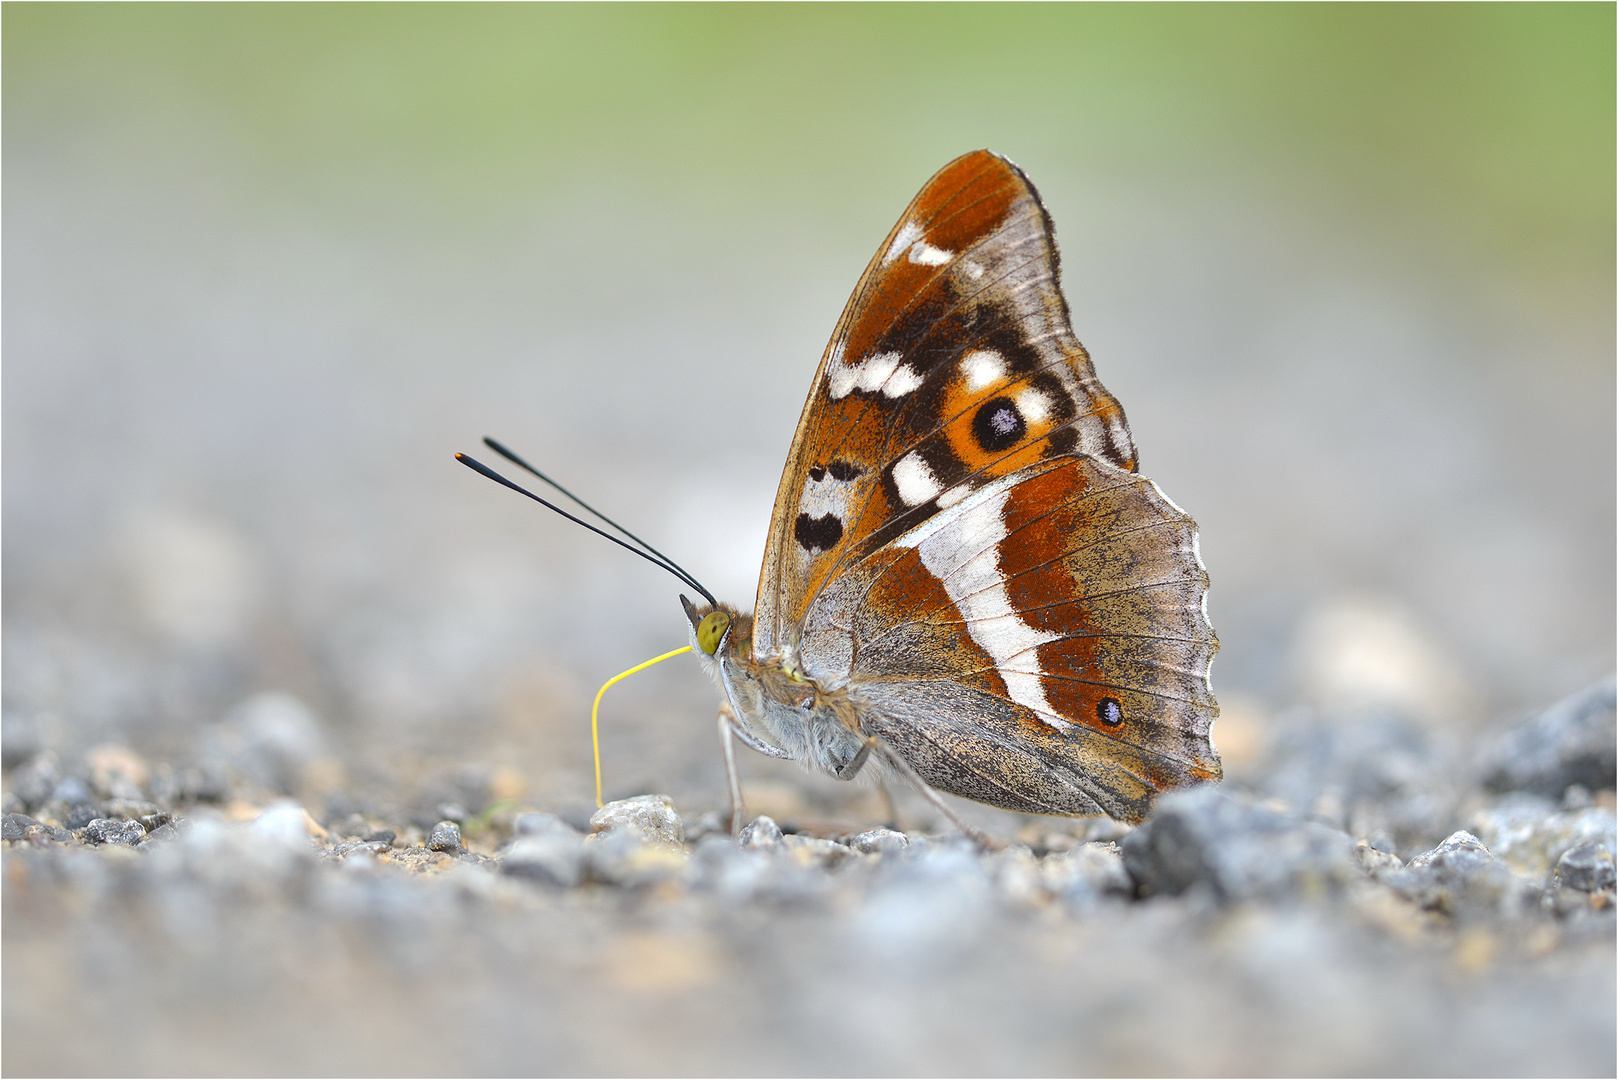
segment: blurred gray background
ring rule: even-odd
[[[1608,671],[1614,656],[1613,10],[1609,5],[1388,7],[281,7],[8,5],[4,11],[4,742],[8,764],[46,746],[69,758],[109,741],[178,762],[202,752],[241,702],[271,690],[303,701],[320,763],[297,781],[311,805],[358,792],[401,791],[468,764],[499,771],[534,806],[590,805],[589,698],[606,677],[686,640],[674,580],[456,465],[485,433],[501,438],[681,561],[719,595],[750,607],[778,472],[824,343],[864,263],[918,186],[954,155],[989,145],[1028,170],[1056,222],[1075,330],[1130,417],[1146,472],[1200,521],[1220,652],[1221,749],[1238,760],[1298,701],[1385,700],[1459,733],[1496,727]],[[614,687],[603,712],[608,797],[658,789],[697,809],[722,801],[711,688],[685,659]],[[839,793],[756,759],[743,763],[762,803]]]

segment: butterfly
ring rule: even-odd
[[[684,604],[694,649],[716,682],[735,829],[743,811],[732,741],[846,780],[869,768],[908,779],[958,823],[936,791],[1026,813],[1142,820],[1163,789],[1220,780],[1221,764],[1208,734],[1219,709],[1208,682],[1218,642],[1204,609],[1208,582],[1193,520],[1143,475],[1123,409],[1098,381],[1089,356],[1071,330],[1050,218],[1025,173],[1005,157],[981,149],[951,161],[924,185],[872,258],[839,320],[812,384],[779,484],[753,614],[725,604]]]

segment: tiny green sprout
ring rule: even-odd
[[[722,611],[713,611],[703,618],[697,629],[697,643],[704,652],[711,656],[716,653],[719,643],[730,623],[730,617]]]

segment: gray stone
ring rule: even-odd
[[[1178,894],[1198,885],[1207,887],[1222,901],[1314,895],[1341,888],[1362,875],[1353,856],[1353,840],[1344,833],[1239,799],[1209,786],[1163,795],[1152,818],[1125,837],[1120,846],[1124,863],[1141,895]]]
[[[1569,786],[1577,784],[1590,791],[1614,787],[1618,774],[1618,729],[1614,722],[1618,712],[1618,684],[1610,677],[1561,701],[1506,733],[1486,751],[1483,760],[1484,785],[1495,791],[1526,791],[1559,802]]]
[[[905,850],[910,844],[909,837],[903,833],[887,828],[879,827],[859,833],[849,839],[848,844],[855,851],[887,857],[897,855]]]
[[[271,805],[255,818],[246,833],[254,846],[262,845],[265,850],[300,856],[311,854],[315,839],[311,828],[313,822],[306,809],[295,803],[283,801]]]
[[[58,782],[50,795],[52,801],[71,806],[91,803],[93,798],[89,785],[79,777],[69,775]]]
[[[1454,828],[1459,786],[1443,766],[1427,728],[1397,715],[1379,711],[1325,712],[1298,710],[1275,722],[1275,738],[1255,776],[1258,794],[1278,798],[1303,817],[1362,838],[1382,834],[1395,838],[1402,848],[1423,847],[1436,842]]]
[[[1033,908],[1042,906],[1051,900],[1051,893],[1046,887],[1041,862],[1027,845],[1016,844],[987,854],[983,857],[997,896],[1013,908]]]
[[[567,835],[582,840],[579,832],[558,815],[544,812],[526,812],[516,816],[512,823],[513,831],[516,836],[534,836]]]
[[[81,804],[64,808],[58,817],[66,827],[72,830],[80,830],[97,818],[109,816],[105,810],[92,804]]]
[[[24,839],[25,833],[29,827],[42,824],[35,819],[20,813],[7,813],[0,828],[0,839],[8,841],[20,841]]]
[[[611,802],[596,811],[589,820],[592,833],[601,834],[621,832],[634,835],[646,843],[683,848],[684,840],[683,825],[671,799],[665,795],[645,795]]]
[[[974,945],[995,921],[994,884],[978,852],[970,845],[916,839],[903,859],[883,860],[875,867],[866,902],[851,914],[848,943],[867,962],[898,965],[928,972],[946,967]]]
[[[84,827],[84,840],[92,845],[119,844],[132,847],[140,843],[145,836],[145,830],[139,822],[134,820],[120,821],[108,818],[99,818]]]
[[[283,794],[292,794],[300,787],[310,766],[327,751],[319,719],[302,700],[284,692],[267,692],[250,697],[232,708],[223,721],[202,733],[206,755],[260,785]]]
[[[144,800],[146,796],[145,784],[150,775],[150,767],[144,758],[128,747],[113,743],[98,746],[87,752],[85,762],[89,772],[90,784],[96,795],[113,800]]]
[[[169,821],[148,832],[145,838],[144,844],[160,844],[174,841],[182,838],[182,833],[175,821]]]
[[[1064,852],[1050,854],[1042,860],[1041,873],[1046,888],[1055,898],[1080,906],[1089,906],[1107,897],[1126,897],[1133,892],[1134,884],[1126,868],[1118,844],[1111,842],[1089,842]]]
[[[218,802],[223,800],[228,790],[228,779],[217,765],[207,768],[192,766],[176,768],[165,762],[158,762],[153,769],[148,791],[153,801],[170,807],[197,802]]]
[[[1380,880],[1382,876],[1403,869],[1404,863],[1397,855],[1379,848],[1372,843],[1365,840],[1358,840],[1355,846],[1355,855],[1361,867],[1370,877]]]
[[[443,820],[434,825],[425,846],[430,850],[452,854],[457,854],[464,850],[459,826],[453,821]]]
[[[0,764],[8,771],[21,765],[40,750],[38,725],[31,716],[7,709],[0,718]]]
[[[56,755],[47,749],[36,755],[11,775],[11,790],[23,803],[28,810],[34,810],[47,802],[60,779]]]
[[[361,839],[369,843],[379,843],[390,847],[398,837],[394,829],[377,829],[366,833]]]
[[[1379,875],[1379,879],[1425,909],[1440,911],[1453,916],[1516,915],[1530,907],[1537,898],[1537,892],[1530,883],[1518,877],[1471,833],[1458,830],[1437,847],[1412,858],[1403,869]]]
[[[638,828],[630,827],[595,833],[582,843],[585,873],[588,878],[599,883],[629,888],[645,887],[679,877],[686,868],[686,855],[683,847],[656,841],[648,842]]]
[[[566,887],[578,886],[584,875],[584,838],[560,820],[548,815],[530,814],[523,817],[547,817],[554,821],[555,827],[542,830],[533,827],[535,822],[507,848],[500,861],[501,872],[513,876]]]
[[[716,834],[730,838],[730,816],[728,812],[710,809],[701,813],[694,822],[688,822],[685,826],[686,843],[694,843],[709,834]]]
[[[782,837],[779,843],[787,855],[800,866],[824,869],[834,869],[854,854],[850,848],[833,840],[797,834],[789,834]]]
[[[1610,848],[1601,843],[1585,843],[1564,852],[1557,863],[1556,872],[1560,885],[1586,892],[1594,892],[1613,888],[1618,877],[1615,873],[1614,856]]]
[[[777,824],[768,816],[760,815],[742,829],[737,838],[738,845],[745,849],[776,847],[782,843],[783,833]]]
[[[815,852],[802,848],[794,850],[786,846],[743,848],[725,835],[710,834],[700,838],[683,878],[695,889],[712,894],[727,904],[736,905],[762,902],[780,905],[807,906],[823,900],[833,890],[832,878],[817,861]]]
[[[1611,810],[1598,805],[1571,811],[1558,810],[1541,797],[1525,793],[1512,793],[1493,805],[1476,812],[1471,819],[1471,830],[1490,851],[1513,871],[1544,887],[1550,884],[1558,861],[1566,851],[1585,843],[1603,843],[1611,850],[1618,845],[1618,821]]]

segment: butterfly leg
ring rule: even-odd
[[[929,802],[963,833],[983,850],[997,850],[1005,847],[1004,843],[974,827],[959,817],[933,788],[923,780],[907,761],[889,748],[884,748],[885,755],[911,782]]]
[[[730,807],[730,830],[733,836],[740,834],[745,810],[735,757],[733,736],[737,723],[726,702],[719,707],[718,722],[726,770]]]
[[[792,759],[790,753],[757,738],[740,725],[727,701],[719,706],[718,720],[726,768],[731,808],[731,830],[733,835],[739,834],[742,827],[745,811],[734,751],[734,740],[738,740],[752,749],[768,757],[780,759]]]
[[[886,827],[902,833],[897,806],[890,785],[885,781],[879,781],[878,786],[886,808],[887,814]]]

